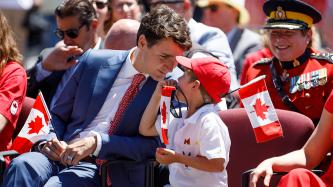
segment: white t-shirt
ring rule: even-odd
[[[186,155],[195,157],[199,155],[208,158],[208,159],[221,158],[225,159],[224,169],[227,165],[229,160],[229,152],[231,143],[228,130],[226,126],[215,111],[219,110],[213,104],[209,104],[203,106],[187,119],[175,118],[170,114],[170,123],[168,127],[168,134],[169,142],[167,148]],[[189,167],[179,163],[174,163],[169,165],[170,174],[169,179],[172,187],[200,187],[204,186],[215,187],[227,187],[227,173],[225,168],[223,172],[208,172]],[[155,126],[159,134],[161,134],[161,126],[160,115],[156,122]],[[186,112],[183,112],[183,116],[186,116]]]

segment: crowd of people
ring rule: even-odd
[[[332,148],[333,116],[333,54],[319,49],[315,25],[322,20],[322,13],[312,6],[300,0],[266,0],[262,9],[267,18],[260,31],[251,30],[247,25],[250,17],[243,0],[152,0],[148,1],[126,0],[63,0],[54,11],[57,27],[54,33],[59,40],[53,47],[43,49],[32,67],[24,70],[22,56],[15,41],[15,34],[11,29],[5,16],[0,12],[0,105],[0,151],[10,150],[16,125],[25,97],[35,98],[41,90],[52,117],[50,124],[52,139],[40,139],[29,152],[12,159],[6,158],[7,165],[2,186],[100,186],[100,165],[106,160],[126,159],[138,161],[134,163],[125,163],[108,167],[108,184],[114,186],[144,186],[145,165],[142,161],[156,157],[160,180],[158,185],[185,186],[228,186],[227,174],[231,142],[227,127],[217,114],[221,109],[243,107],[235,89],[264,74],[269,93],[275,108],[301,113],[312,120],[316,128],[306,144],[299,150],[265,160],[254,169],[251,175],[250,186],[256,186],[259,177],[264,177],[264,184],[268,186],[274,171],[290,172],[280,180],[279,186],[333,186],[333,164],[321,178],[308,170],[317,166]],[[170,113],[169,144],[165,145],[161,142],[162,132],[161,121],[165,120],[160,115],[160,102],[162,89],[166,86],[176,86]],[[200,11],[201,20],[194,19]],[[328,39],[330,34],[324,34]]]

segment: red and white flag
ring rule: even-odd
[[[161,122],[161,126],[162,134],[161,134],[163,142],[166,146],[168,143],[168,127],[169,123],[170,107],[172,91],[174,91],[176,88],[173,86],[164,86],[162,89],[162,94],[160,104]]]
[[[13,142],[11,149],[16,151],[21,154],[30,151],[31,148],[33,144],[42,138],[48,137],[47,136],[50,130],[49,125],[50,120],[51,118],[48,109],[41,92],[40,92],[37,97],[28,117],[20,132]]]
[[[248,115],[254,131],[257,143],[268,141],[275,138],[283,136],[282,128],[277,116],[276,112],[269,95],[266,85],[265,80],[265,76],[263,75],[249,82],[241,87],[239,91],[239,94],[245,109]]]

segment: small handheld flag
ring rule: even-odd
[[[47,137],[48,134],[50,130],[49,125],[49,124],[51,117],[46,104],[43,97],[42,93],[40,92],[37,97],[33,106],[26,121],[17,137],[15,139],[12,145],[11,149],[16,151],[21,154],[29,151],[34,143],[41,139],[42,138]]]
[[[253,127],[257,143],[268,141],[275,138],[283,136],[283,132],[275,110],[266,87],[265,80],[265,76],[263,75],[249,82],[241,87],[239,91],[239,94],[245,109],[249,117],[252,127]]]
[[[168,143],[168,129],[170,110],[170,106],[172,90],[173,91],[177,89],[173,86],[164,86],[162,89],[162,95],[160,103],[161,122],[162,136],[163,143],[167,145]]]

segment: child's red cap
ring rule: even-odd
[[[216,58],[212,57],[196,58],[192,59],[185,57],[181,56],[177,56],[176,59],[178,63],[187,68],[192,70],[200,82],[203,87],[211,98],[213,99],[214,103],[219,103],[221,100],[221,96],[225,94],[229,91],[230,87],[230,79],[231,81],[230,73],[227,66]]]

